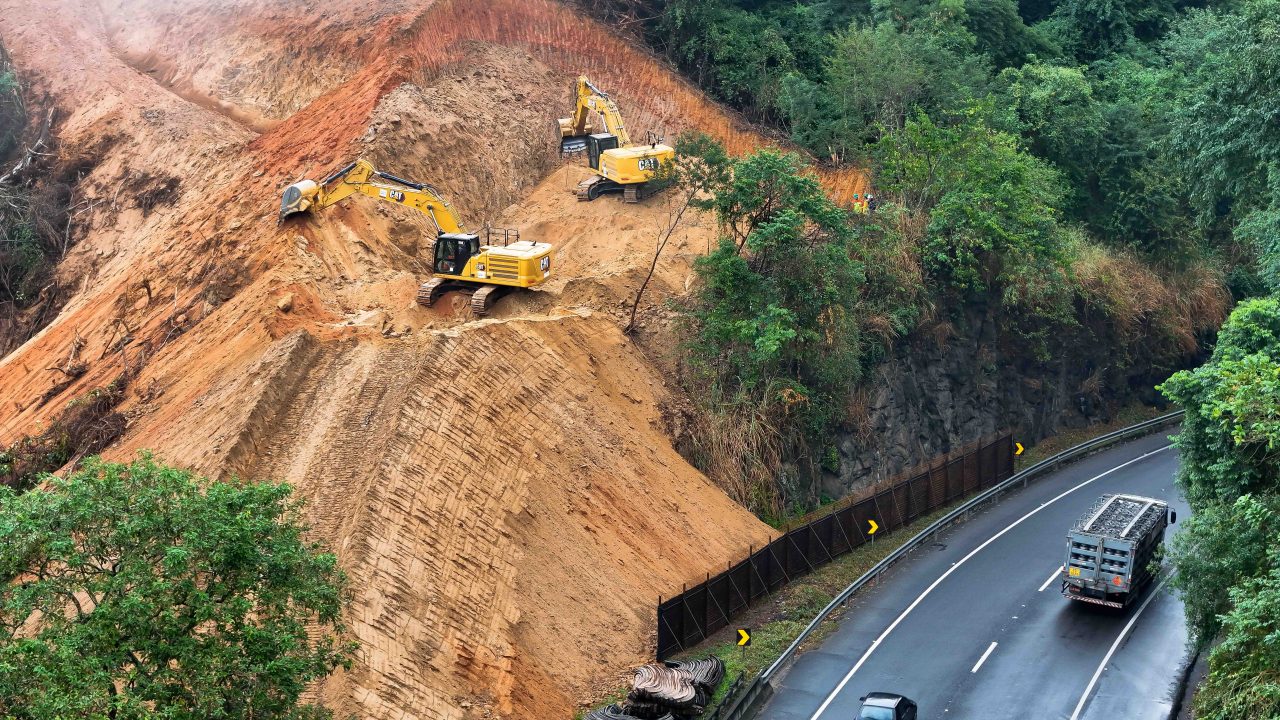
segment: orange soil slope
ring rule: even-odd
[[[111,454],[121,458],[144,446],[205,473],[279,477],[295,483],[310,502],[315,534],[335,547],[357,590],[352,627],[364,646],[357,667],[319,690],[336,709],[363,717],[563,716],[650,653],[655,596],[719,568],[768,531],[673,452],[662,419],[669,392],[644,354],[618,331],[621,303],[639,285],[668,209],[661,198],[635,208],[610,199],[583,205],[570,192],[583,169],[555,166],[553,129],[573,77],[584,70],[615,90],[637,130],[701,127],[741,150],[765,141],[602,27],[546,0],[385,4],[372,0],[299,6],[279,0],[239,0],[210,4],[133,0],[106,2],[33,0],[0,11],[0,37],[39,89],[59,103],[63,148],[95,148],[100,160],[79,189],[78,242],[61,271],[81,288],[51,327],[0,362],[0,443],[37,429],[74,397],[130,368],[143,367],[125,407],[130,429]],[[412,304],[431,247],[425,219],[361,197],[277,229],[274,215],[281,187],[302,175],[315,176],[357,154],[444,188],[473,228],[493,219],[558,244],[557,277],[543,291],[506,298],[493,319],[473,322],[457,296],[428,311]],[[688,289],[690,262],[715,236],[709,218],[694,217],[662,261],[645,316],[663,319],[658,300]],[[81,380],[54,394],[52,372],[79,339],[91,368]],[[147,209],[136,200],[160,176],[181,180],[173,202]],[[854,187],[860,177],[828,177],[833,188]]]

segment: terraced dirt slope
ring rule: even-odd
[[[636,130],[702,127],[741,150],[764,141],[604,28],[544,0],[414,3],[224,0],[217,2],[34,0],[0,7],[0,37],[35,88],[58,103],[61,152],[85,153],[86,176],[76,190],[75,246],[59,273],[79,290],[51,327],[0,361],[0,443],[38,430],[72,399],[128,370],[138,373],[124,406],[130,427],[109,455],[127,457],[141,447],[207,474],[283,477],[308,498],[315,535],[333,545],[357,590],[351,623],[363,646],[356,668],[315,689],[341,715],[371,718],[564,717],[651,654],[654,599],[765,542],[769,530],[713,487],[671,449],[663,411],[674,399],[644,352],[618,330],[624,302],[641,280],[668,209],[660,199],[636,208],[610,199],[582,205],[571,194],[584,169],[559,164],[553,128],[574,77],[583,70],[616,91]],[[355,156],[443,188],[472,228],[494,221],[557,244],[556,277],[544,290],[505,298],[492,319],[474,321],[463,297],[449,297],[429,311],[413,304],[434,233],[425,218],[362,197],[277,228],[275,214],[281,188],[302,176],[317,177]],[[690,262],[714,236],[709,218],[693,218],[660,264],[645,317],[665,323],[660,302],[688,289]],[[51,371],[78,344],[89,369],[61,390]],[[830,178],[837,190],[859,179]]]

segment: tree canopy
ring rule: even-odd
[[[1202,367],[1176,374],[1162,386],[1163,392],[1186,409],[1182,430],[1175,441],[1180,452],[1179,485],[1196,512],[1175,540],[1171,553],[1190,625],[1202,644],[1221,637],[1209,656],[1210,672],[1196,697],[1196,717],[1217,720],[1260,720],[1280,715],[1280,658],[1275,651],[1280,637],[1280,486],[1280,300],[1273,297],[1242,302],[1224,326],[1212,358]]]
[[[306,685],[349,663],[355,646],[344,637],[345,577],[332,554],[304,539],[299,506],[287,485],[272,483],[207,482],[145,456],[125,465],[91,459],[66,479],[47,476],[45,485],[20,494],[0,486],[0,642],[0,717],[39,720],[62,718],[297,718],[326,716],[322,708],[298,703]]]

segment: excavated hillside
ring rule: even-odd
[[[653,246],[670,210],[660,198],[637,208],[612,198],[579,204],[571,191],[585,171],[555,155],[554,119],[566,112],[571,80],[583,71],[616,92],[633,128],[667,133],[697,126],[739,151],[768,141],[720,110],[650,57],[599,25],[550,0],[341,1],[32,0],[2,4],[0,38],[37,92],[57,103],[60,152],[91,150],[74,217],[75,246],[58,271],[77,291],[50,326],[0,362],[0,444],[40,431],[73,400],[125,373],[133,378],[121,407],[128,428],[107,454],[124,458],[143,448],[212,476],[274,477],[294,483],[308,501],[313,533],[336,551],[356,590],[351,625],[362,646],[357,665],[316,690],[339,715],[373,718],[564,717],[651,653],[655,597],[718,568],[767,538],[769,529],[719,491],[672,449],[663,414],[670,398],[660,370],[619,329],[625,302],[647,273]],[[407,210],[359,197],[277,228],[275,213],[283,187],[302,177],[317,177],[360,155],[399,175],[428,180],[443,189],[473,229],[492,222],[557,245],[556,276],[544,289],[503,299],[491,318],[474,320],[463,297],[448,297],[428,311],[413,302],[430,250],[430,224]],[[660,302],[689,286],[691,257],[705,251],[714,234],[709,218],[694,217],[660,262],[644,316],[663,323]],[[856,172],[825,178],[837,195],[862,189]],[[73,355],[88,364],[71,382],[49,371]]]

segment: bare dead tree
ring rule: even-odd
[[[21,152],[18,161],[6,172],[0,176],[0,185],[6,184],[22,175],[35,163],[38,158],[50,155],[45,151],[49,146],[49,136],[54,114],[54,108],[49,108],[45,115],[35,139]]]
[[[673,193],[666,222],[660,227],[654,253],[648,271],[633,300],[629,321],[624,330],[627,335],[635,331],[638,307],[647,288],[656,272],[656,268],[663,252],[690,209],[700,207],[702,199],[729,179],[728,162],[721,148],[706,135],[682,136],[677,146],[680,155],[678,160],[663,167],[655,181],[666,187],[668,193]]]
[[[635,331],[638,308],[643,296],[655,273],[657,265],[663,252],[692,204],[698,192],[696,186],[687,188],[679,188],[675,201],[667,215],[667,219],[660,228],[651,263],[645,278],[639,287],[633,300],[629,321],[623,332],[629,335]]]

